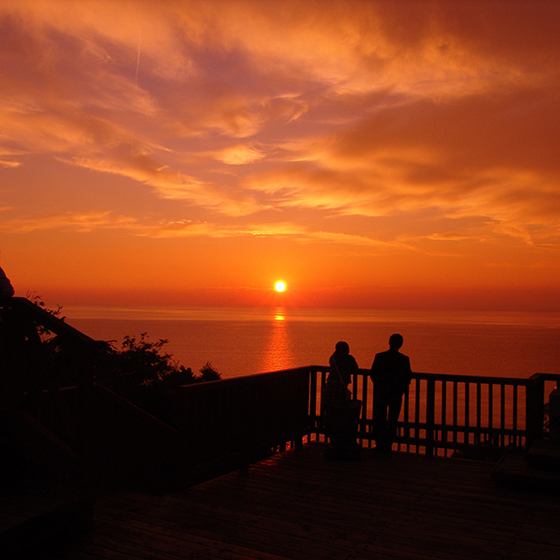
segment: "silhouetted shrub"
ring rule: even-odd
[[[220,374],[212,367],[211,362],[207,362],[200,370],[201,376],[196,380],[203,381],[215,381],[221,378]]]
[[[170,425],[177,425],[176,420],[180,405],[178,388],[183,385],[221,379],[221,375],[208,362],[201,367],[197,376],[190,367],[185,367],[174,360],[172,354],[165,352],[162,348],[169,342],[164,338],[152,343],[146,332],[139,336],[125,336],[119,348],[115,341],[99,342],[93,360],[94,381],[108,388],[127,400]],[[64,346],[56,335],[39,326],[39,331],[48,360],[50,370],[61,386],[76,385],[80,366],[75,355]],[[35,303],[56,317],[64,321],[60,306],[55,310],[47,309],[40,296],[27,296]]]
[[[133,336],[126,336],[118,350],[112,342],[107,343],[104,353],[96,367],[95,381],[112,390],[124,398],[170,425],[176,425],[176,417],[180,410],[178,387],[194,383],[221,379],[220,374],[207,362],[200,370],[200,375],[195,375],[190,366],[186,368],[173,360],[171,354],[163,352],[162,347],[169,342],[163,338],[154,343],[149,341],[146,333],[142,333],[139,339]]]

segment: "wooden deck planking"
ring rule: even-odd
[[[480,560],[560,559],[560,502],[556,496],[496,488],[490,479],[491,463],[430,457],[408,454],[377,455],[365,449],[360,460],[352,462],[325,460],[322,455],[323,446],[316,444],[269,458],[251,467],[166,496],[152,496],[116,489],[101,490],[97,503],[95,529],[85,540],[74,544],[52,556],[53,560],[123,560],[129,558],[160,560],[194,559],[281,560],[318,560],[427,559]]]
[[[232,545],[229,541],[235,539],[239,549],[244,551],[245,557],[260,558],[259,549],[267,551],[267,556],[276,557],[278,552],[283,550],[290,551],[295,546],[309,558],[326,557],[327,551],[321,551],[317,543],[323,543],[326,535],[320,535],[319,539],[312,538],[305,527],[299,528],[294,525],[280,524],[272,522],[268,527],[266,521],[262,523],[263,517],[253,516],[250,520],[246,515],[242,519],[236,518],[234,524],[230,522],[228,527],[219,532],[220,541],[210,535],[200,536],[200,532],[191,527],[188,535],[184,535],[184,526],[179,528],[179,534],[189,541],[190,545],[201,545],[223,548],[223,541],[228,542],[227,547],[231,549]],[[174,527],[158,527],[157,532],[157,539],[161,534],[172,539],[177,533],[177,521]],[[131,528],[151,531],[151,527],[144,527],[144,523],[136,521],[127,521],[127,535]],[[261,545],[255,548],[255,543],[259,543]],[[240,539],[240,527],[243,535]],[[213,521],[214,527],[217,521]]]

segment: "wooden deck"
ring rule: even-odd
[[[191,488],[160,497],[113,488],[100,491],[96,507],[95,529],[85,538],[48,557],[54,560],[195,559],[279,560],[370,559],[481,559],[558,560],[560,556],[560,504],[558,496],[497,488],[490,479],[491,463],[399,453],[384,456],[365,449],[359,461],[324,460],[322,444],[308,444],[301,449],[285,452],[254,465]]]

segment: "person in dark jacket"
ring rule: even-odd
[[[402,398],[410,383],[412,375],[409,357],[399,352],[403,342],[403,337],[399,334],[393,334],[389,340],[389,350],[376,354],[371,370],[370,375],[374,385],[373,422],[374,436],[376,440],[376,450],[389,453],[396,438],[397,430],[397,424],[402,404]]]

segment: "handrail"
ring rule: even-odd
[[[10,373],[9,377],[13,379],[10,389],[22,394],[10,394],[11,402],[5,401],[3,405],[14,405],[26,395],[28,401],[31,394],[46,388],[56,394],[58,386],[56,376],[57,372],[53,371],[44,350],[40,336],[39,326],[59,336],[61,344],[74,356],[76,363],[78,386],[81,392],[86,391],[93,383],[93,377],[90,370],[91,364],[90,358],[99,343],[67,324],[64,320],[57,317],[25,298],[12,297],[0,299],[0,318],[1,322],[0,345],[1,349],[0,362]]]
[[[27,317],[31,319],[37,324],[41,325],[58,336],[65,340],[75,344],[81,344],[93,347],[99,343],[64,321],[64,320],[57,317],[26,298],[18,297],[0,299],[0,307],[12,309],[21,313],[25,313]]]

